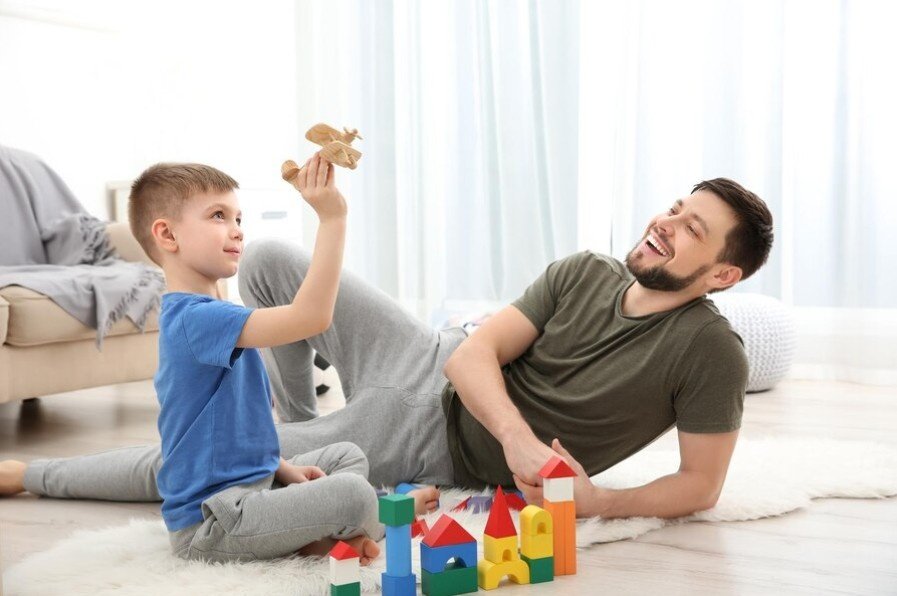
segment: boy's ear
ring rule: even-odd
[[[742,268],[726,263],[721,263],[721,268],[714,273],[709,282],[712,288],[718,290],[724,290],[734,285],[740,281],[743,275]]]
[[[163,251],[171,253],[177,252],[178,246],[174,233],[170,223],[167,219],[158,219],[153,222],[151,229],[155,244]]]

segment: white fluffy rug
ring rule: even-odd
[[[3,584],[10,595],[79,594],[265,594],[325,594],[328,590],[327,560],[293,558],[247,564],[213,565],[181,561],[170,554],[166,533],[160,521],[134,521],[126,526],[78,532],[44,552],[31,556],[7,571]],[[827,440],[797,440],[771,439],[756,441],[740,440],[733,459],[725,487],[716,508],[670,522],[655,518],[635,518],[606,521],[595,519],[580,521],[577,532],[578,547],[636,537],[669,524],[693,521],[740,521],[780,515],[808,505],[813,498],[828,497],[879,498],[897,495],[897,449],[878,444]],[[598,484],[612,489],[639,485],[678,469],[677,452],[646,451],[594,478]],[[462,512],[452,514],[473,535],[480,539],[487,515]],[[385,562],[382,556],[371,567],[362,569],[362,589],[376,591]],[[468,494],[460,491],[443,491],[442,506],[446,511]],[[439,516],[438,512],[428,517],[430,524]],[[418,557],[417,539],[412,552]]]

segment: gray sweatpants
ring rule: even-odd
[[[304,546],[327,537],[345,539],[364,534],[376,541],[383,537],[383,528],[378,521],[378,507],[376,493],[367,480],[368,463],[360,448],[351,443],[341,442],[292,458],[291,463],[298,465],[312,465],[320,467],[328,476],[311,481],[284,486],[276,482],[273,475],[251,484],[231,487],[213,495],[202,503],[203,522],[169,533],[172,549],[177,556],[187,559],[224,562],[274,558],[294,553]]]
[[[446,360],[467,335],[460,327],[438,332],[417,320],[388,296],[347,271],[343,271],[332,326],[318,337],[262,351],[279,415],[285,422],[277,426],[282,456],[288,459],[343,440],[357,444],[370,462],[369,481],[375,485],[393,485],[403,482],[450,484],[454,480],[439,395],[447,381],[441,372]],[[37,460],[30,463],[25,474],[25,488],[32,493],[55,497],[134,501],[160,500],[155,481],[162,459],[158,445],[126,448],[66,459]],[[267,307],[291,303],[308,269],[311,257],[295,244],[266,239],[249,245],[244,253],[239,280],[240,295],[247,306]],[[347,401],[346,408],[318,418],[313,381],[313,349],[318,351],[338,370]]]

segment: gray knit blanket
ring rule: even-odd
[[[82,323],[97,330],[97,348],[101,350],[103,338],[121,317],[128,317],[142,331],[151,312],[158,307],[164,287],[164,278],[160,270],[145,264],[123,261],[114,251],[106,233],[106,224],[86,211],[59,176],[41,160],[32,154],[0,145],[0,212],[3,216],[4,229],[0,236],[0,288],[12,285],[22,286],[45,295]]]

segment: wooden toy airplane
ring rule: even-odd
[[[350,145],[357,138],[362,139],[357,129],[344,128],[342,133],[327,124],[319,123],[310,128],[305,135],[308,140],[321,146],[321,156],[332,163],[351,169],[355,169],[362,153]]]

